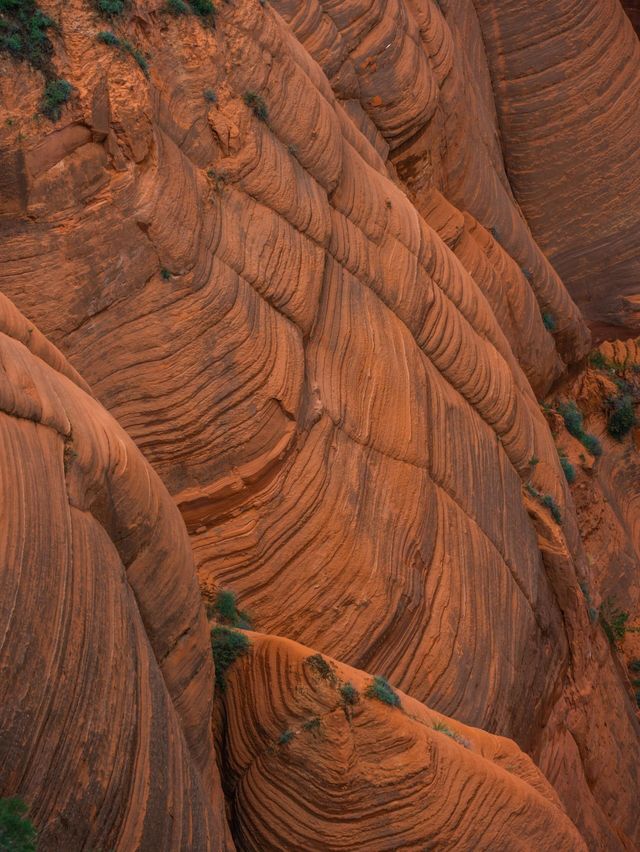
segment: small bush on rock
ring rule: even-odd
[[[306,658],[305,661],[320,677],[331,682],[336,682],[336,677],[333,666],[323,658],[321,654],[317,653]]]
[[[252,111],[255,116],[260,120],[264,122],[268,121],[268,109],[265,101],[260,95],[253,91],[246,91],[244,95],[244,102]]]
[[[65,80],[59,79],[49,82],[45,88],[44,94],[40,106],[40,111],[52,121],[57,121],[60,119],[63,105],[69,100],[72,92],[72,85]]]
[[[340,692],[342,700],[345,705],[353,706],[359,702],[359,694],[356,688],[350,683],[345,683],[340,688]]]
[[[397,707],[401,707],[401,702],[399,697],[387,680],[380,676],[375,676],[365,691],[367,697],[376,699],[391,706]]]
[[[6,852],[36,852],[37,833],[31,822],[24,817],[28,809],[26,804],[17,797],[0,799],[0,850],[6,850]]]
[[[250,641],[244,634],[224,626],[215,626],[211,632],[211,643],[215,666],[215,679],[216,685],[222,692],[225,688],[225,675],[230,666],[240,657],[248,653],[250,649]]]
[[[290,729],[286,729],[288,730],[283,731],[279,737],[278,742],[281,745],[285,745],[291,742],[294,737],[294,733]]]
[[[95,5],[98,12],[104,17],[112,18],[122,14],[125,9],[125,0],[96,0]]]
[[[617,440],[621,440],[636,424],[636,418],[633,398],[627,394],[612,398],[607,401],[608,410],[607,427],[608,433]]]
[[[213,617],[227,625],[242,629],[251,629],[251,619],[247,612],[238,610],[237,603],[237,597],[235,593],[229,590],[220,590],[217,594],[213,605],[207,606],[207,613],[209,617]]]

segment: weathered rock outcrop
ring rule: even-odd
[[[327,659],[289,640],[249,633],[252,647],[230,669],[222,696],[220,747],[233,823],[240,848],[248,850],[363,850],[431,849],[504,851],[547,848],[551,837],[555,849],[573,852],[587,848],[563,810],[555,792],[529,758],[509,741],[463,725],[433,712],[409,696],[382,688],[385,699],[399,702],[397,707],[366,695],[373,682],[371,676]]]
[[[548,425],[537,402],[590,347],[586,323],[534,236],[566,231],[568,257],[586,232],[566,210],[544,229],[514,191],[505,116],[508,104],[495,72],[502,30],[489,39],[491,3],[277,1],[273,7],[246,0],[220,6],[215,30],[192,15],[170,15],[162,1],[133,2],[107,25],[87,2],[44,0],[41,5],[58,23],[53,62],[75,91],[55,126],[33,118],[41,95],[41,75],[1,57],[7,76],[0,78],[0,288],[58,345],[154,466],[183,514],[203,589],[231,586],[254,616],[257,630],[282,634],[366,671],[380,673],[435,711],[517,741],[539,764],[590,847],[617,850],[640,844],[640,735],[628,689],[599,626],[590,622],[582,590],[593,580],[573,502]],[[146,576],[139,587],[174,626],[191,624],[162,584]],[[623,228],[635,208],[614,182],[608,210],[625,259],[634,258]],[[554,190],[524,138],[525,173],[537,176],[536,195]],[[206,715],[202,687],[174,711]],[[633,45],[622,67],[630,86],[640,72]],[[95,483],[103,482],[113,467],[96,454]],[[142,604],[142,618],[157,661],[164,662],[165,644],[158,651]],[[628,296],[621,266],[609,300]],[[565,76],[581,92],[580,68],[569,63]],[[116,45],[96,38],[109,25]],[[632,44],[627,21],[620,49]],[[492,87],[500,92],[497,118]]]
[[[168,493],[124,431],[91,396],[88,388],[57,350],[0,295],[0,563],[0,795],[18,795],[28,802],[41,849],[232,849],[225,821],[210,725],[214,668],[186,530]]]
[[[511,187],[537,241],[553,263],[598,336],[611,337],[636,336],[640,330],[640,142],[640,104],[636,94],[640,86],[640,42],[617,0],[560,0],[551,4],[543,0],[519,0],[507,4],[484,0],[475,0],[492,77],[506,167]]]

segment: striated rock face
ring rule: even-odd
[[[224,819],[210,726],[213,679],[211,654],[187,536],[169,495],[127,435],[92,397],[88,388],[60,354],[4,297],[0,297],[0,504],[0,730],[0,790],[3,796],[18,795],[28,803],[42,849],[232,849]]]
[[[512,742],[460,724],[434,712],[405,694],[384,692],[388,699],[400,703],[397,708],[367,695],[373,678],[352,668],[332,662],[289,640],[250,634],[251,652],[237,661],[228,675],[221,708],[220,749],[225,768],[226,789],[239,845],[243,850],[374,850],[417,849],[483,850],[544,849],[552,836],[554,848],[574,852],[587,848],[544,776]]]
[[[527,211],[513,176],[504,116],[507,102],[494,70],[503,44],[488,3],[400,0],[362,4],[351,0],[221,4],[215,30],[191,15],[169,15],[162,1],[132,2],[123,16],[105,23],[84,0],[43,0],[41,7],[58,23],[53,63],[75,92],[54,125],[33,118],[42,92],[42,77],[3,55],[0,87],[0,289],[59,346],[159,474],[183,515],[203,591],[234,588],[260,630],[285,635],[363,670],[382,674],[418,702],[488,732],[512,738],[537,762],[590,847],[617,850],[640,845],[640,739],[628,686],[598,625],[591,622],[583,593],[595,574],[551,432],[537,400],[581,362],[591,345],[586,323],[546,255],[539,213]],[[186,786],[166,782],[184,808],[157,846],[223,844],[206,719],[212,692],[185,535],[170,501],[123,431],[87,396],[92,413],[78,422],[109,424],[75,452],[89,454],[73,498],[108,538],[136,596],[147,639],[168,692],[156,718],[177,756],[153,759],[196,773]],[[524,782],[495,769],[494,738],[475,733],[484,759],[454,750],[445,772],[484,778],[469,842],[504,844],[524,813],[531,817],[532,849],[544,831],[577,842],[553,795],[527,761]],[[548,220],[571,252],[585,233],[559,203]],[[558,184],[539,170],[539,149],[523,148],[538,193],[551,197]],[[622,241],[634,201],[613,194],[609,213]],[[190,626],[194,632],[190,664],[174,663],[170,651]],[[434,735],[406,719],[406,736],[430,754]],[[582,91],[581,68],[570,65],[557,90]],[[416,809],[404,828],[408,842],[427,836]],[[389,724],[365,712],[361,742]],[[169,812],[165,800],[131,806],[136,815]],[[282,678],[256,692],[256,701],[275,702]],[[261,838],[276,848],[283,826],[264,823]],[[96,37],[109,26],[129,49],[108,46]],[[625,292],[620,271],[602,314]],[[507,801],[514,825],[499,822],[497,801]],[[462,814],[452,801],[442,838]],[[119,611],[103,625],[138,623]],[[633,46],[624,80],[637,79]],[[131,51],[148,56],[147,77]],[[159,542],[156,552],[147,542],[151,523]],[[229,760],[245,760],[232,745]],[[616,254],[630,258],[629,241]]]
[[[507,172],[512,190],[534,234],[599,337],[636,336],[640,330],[640,250],[638,240],[640,213],[640,106],[636,93],[640,85],[640,42],[617,0],[562,0],[553,4],[540,0],[517,0],[508,4],[477,0],[477,9],[491,72]]]

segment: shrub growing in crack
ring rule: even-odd
[[[244,93],[243,99],[246,105],[251,109],[253,113],[260,121],[267,122],[268,118],[268,108],[263,98],[254,91],[249,90]]]
[[[225,675],[230,666],[241,656],[246,655],[250,649],[250,641],[244,634],[225,626],[215,626],[211,632],[211,643],[215,666],[215,677],[216,687],[224,691],[226,683]]]
[[[251,629],[251,619],[248,613],[239,610],[237,606],[237,596],[232,590],[218,590],[214,603],[206,608],[207,615],[214,618],[226,625],[242,629]]]

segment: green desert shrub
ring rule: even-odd
[[[145,75],[148,76],[148,63],[144,55],[128,40],[122,40],[111,31],[100,31],[97,36],[97,40],[107,45],[118,49],[122,52],[131,55]]]
[[[563,453],[559,457],[562,468],[568,483],[571,484],[575,483],[576,475],[575,468],[569,460]]]
[[[107,45],[115,47],[120,47],[121,45],[120,39],[113,32],[109,31],[100,31],[97,36],[98,41]]]
[[[46,73],[49,77],[53,77],[50,59],[53,52],[53,46],[47,34],[48,30],[55,27],[55,22],[37,7],[35,0],[0,0],[0,51],[6,51],[18,58],[26,61],[35,68]]]
[[[553,314],[547,312],[542,315],[542,318],[545,329],[551,332],[556,331],[556,322],[555,318]]]
[[[551,514],[553,518],[557,524],[562,524],[562,517],[561,512],[558,506],[551,494],[545,494],[542,498],[542,505],[549,509]]]
[[[544,494],[534,487],[531,482],[527,482],[525,486],[527,492],[533,497],[542,505],[550,510],[551,515],[558,524],[562,524],[562,516],[559,508],[551,494]]]
[[[439,721],[433,725],[433,729],[444,734],[459,744],[466,748],[470,748],[471,744],[469,740],[453,730],[443,722]]]
[[[230,666],[240,657],[247,654],[250,649],[250,641],[244,634],[225,626],[215,626],[211,632],[211,643],[215,666],[215,675],[216,685],[221,691],[225,689],[225,675]]]
[[[589,357],[589,361],[591,365],[597,369],[603,369],[607,367],[607,360],[602,352],[598,348],[597,350],[592,351]]]
[[[167,9],[171,14],[178,15],[184,15],[189,14],[190,10],[187,4],[184,0],[167,0]]]
[[[260,120],[264,122],[268,121],[268,109],[266,103],[262,97],[254,91],[249,90],[244,93],[244,102],[252,111],[255,116]]]
[[[600,623],[609,641],[613,646],[617,646],[624,638],[628,629],[627,624],[630,617],[629,612],[620,609],[610,597],[600,606]]]
[[[73,90],[71,85],[68,81],[61,79],[50,81],[46,86],[40,105],[40,112],[52,121],[57,121],[61,116],[63,106],[69,99]]]
[[[36,848],[37,833],[32,823],[25,816],[28,809],[26,804],[17,797],[0,799],[0,849],[4,852],[35,852]]]
[[[289,743],[293,740],[294,736],[294,732],[288,729],[281,733],[278,739],[278,743],[281,745],[285,745]]]
[[[210,88],[205,89],[203,94],[206,101],[210,103],[217,103],[217,96],[215,91]]]
[[[607,422],[607,429],[609,434],[617,440],[621,440],[636,424],[636,418],[633,398],[628,395],[624,394],[617,397],[610,398],[607,402],[608,413]]]
[[[331,682],[336,682],[336,677],[333,666],[327,661],[323,657],[319,652],[306,658],[305,661],[309,667],[317,673],[322,678]]]
[[[126,5],[125,0],[96,0],[95,5],[98,12],[104,17],[112,18],[122,14],[125,10]]]
[[[233,591],[227,590],[219,590],[213,604],[207,607],[207,613],[209,617],[214,617],[218,620],[229,626],[244,629],[251,629],[251,620],[249,615],[245,612],[238,609],[237,602],[237,596]]]
[[[585,433],[580,440],[591,455],[598,457],[602,455],[602,446],[600,440],[594,435],[589,433]]]
[[[349,682],[348,683],[342,684],[340,688],[340,694],[344,705],[353,706],[359,702],[359,694],[356,688]]]
[[[387,680],[380,676],[375,676],[366,689],[365,694],[368,698],[372,698],[394,707],[401,707],[401,702],[399,697]]]
[[[209,0],[189,0],[190,3],[195,13],[200,16],[205,17],[216,13],[215,5]]]
[[[321,723],[320,718],[316,716],[311,718],[303,723],[303,729],[309,732],[316,733],[320,731]]]
[[[600,442],[595,436],[584,431],[584,422],[582,413],[574,401],[569,401],[558,406],[558,410],[563,418],[566,427],[570,434],[577,438],[593,456],[600,456],[602,453],[602,448]]]

